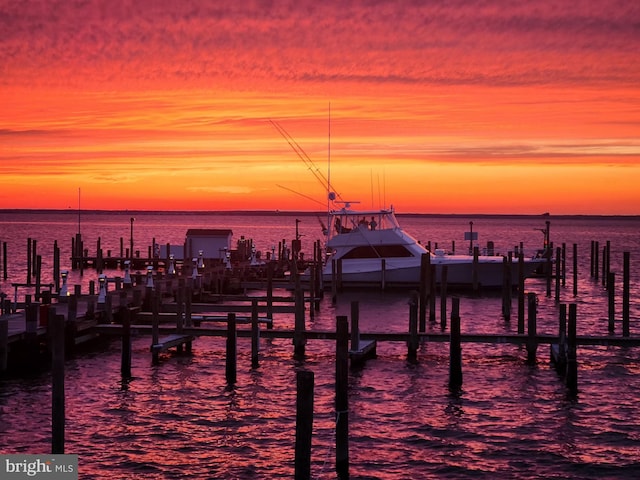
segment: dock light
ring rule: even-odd
[[[107,290],[107,279],[106,275],[102,274],[99,277],[99,290],[97,304],[101,304],[105,303]]]
[[[232,269],[231,262],[231,253],[227,250],[229,249],[225,248],[225,263],[226,269]]]
[[[147,274],[146,287],[148,288],[152,288],[154,287],[153,278],[153,266],[147,266]]]
[[[199,268],[203,269],[204,267],[203,250],[199,250],[198,255],[198,259],[197,268]]]
[[[129,286],[129,288],[132,284],[132,281],[130,273],[130,261],[126,260],[124,263],[125,268],[125,272],[123,282],[125,286]]]
[[[198,268],[197,270],[198,264],[198,258],[195,258],[195,256],[192,260],[193,264],[192,273],[192,278],[195,279],[198,277]]]
[[[174,260],[174,255],[170,253],[169,260],[168,275],[175,275],[176,273],[175,265]]]
[[[252,246],[251,253],[251,260],[250,264],[253,265],[257,265],[258,263],[256,257],[256,250],[255,246]]]
[[[68,283],[67,285],[68,275],[68,270],[64,270],[60,272],[62,280],[62,285],[59,292],[59,297],[66,297],[70,296],[70,293],[68,289]]]
[[[277,247],[273,246],[272,245],[271,252],[271,258],[272,260],[276,260],[275,253],[275,248]]]

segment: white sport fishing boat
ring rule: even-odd
[[[327,255],[323,271],[323,282],[330,283],[339,273],[343,285],[352,286],[419,286],[422,255],[429,254],[431,264],[435,266],[436,282],[441,283],[442,267],[447,266],[447,285],[461,287],[495,288],[503,286],[504,270],[504,257],[496,255],[478,255],[476,263],[472,255],[462,255],[448,254],[440,248],[431,253],[413,237],[400,227],[392,207],[388,209],[357,211],[351,209],[349,203],[339,210],[330,210],[328,215],[329,225],[326,231],[327,239]],[[524,278],[531,276],[544,260],[540,258],[524,258]],[[512,261],[511,283],[515,286],[518,282],[518,259]]]

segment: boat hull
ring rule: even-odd
[[[323,282],[330,284],[334,277],[345,286],[371,286],[406,287],[420,286],[420,265],[416,262],[378,259],[380,260],[342,260],[340,267],[337,262],[327,265],[323,272]],[[505,267],[501,259],[494,257],[481,258],[475,265],[470,257],[466,259],[457,256],[451,259],[435,257],[431,260],[435,270],[436,284],[442,284],[443,270],[446,265],[446,282],[448,286],[466,288],[503,288]],[[539,266],[540,262],[529,260],[524,263],[523,278],[530,277]],[[511,264],[510,280],[511,286],[517,286],[519,279],[519,266],[517,261]]]

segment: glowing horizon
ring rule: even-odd
[[[269,121],[282,125],[326,176],[329,144],[329,107],[331,103],[331,184],[345,197],[373,206],[393,204],[402,213],[640,214],[640,86],[638,12],[623,2],[540,3],[535,11],[523,5],[498,0],[478,8],[417,3],[402,9],[392,2],[381,2],[377,8],[331,2],[303,2],[295,7],[226,4],[214,9],[208,2],[120,5],[105,11],[97,1],[88,6],[24,4],[2,7],[14,19],[0,43],[0,100],[5,114],[0,119],[0,208],[75,208],[80,187],[83,208],[118,210],[315,210],[326,203],[326,192]]]

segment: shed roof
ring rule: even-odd
[[[192,236],[205,236],[210,237],[215,236],[219,237],[222,236],[226,237],[227,236],[232,235],[232,230],[228,229],[188,229],[187,232],[187,237]]]

